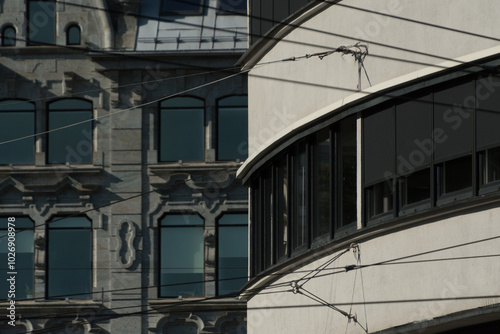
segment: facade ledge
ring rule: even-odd
[[[0,56],[30,56],[53,55],[81,54],[88,53],[89,48],[85,46],[56,46],[48,45],[46,46],[26,46],[4,47],[0,47]]]
[[[231,298],[212,299],[200,298],[185,298],[181,300],[177,299],[164,299],[150,300],[149,303],[152,308],[158,312],[162,313],[181,312],[193,312],[216,311],[246,311],[247,306],[245,302]]]
[[[69,165],[38,166],[15,166],[17,165],[9,166],[0,166],[0,177],[4,177],[13,175],[20,176],[29,176],[35,174],[47,175],[62,174],[76,174],[97,175],[102,173],[103,169],[101,166],[85,165],[73,165],[67,164]]]
[[[28,314],[26,313],[35,314],[40,313],[48,317],[52,314],[59,316],[63,314],[68,317],[90,311],[100,311],[104,309],[104,306],[102,302],[85,300],[79,300],[69,299],[69,301],[59,300],[50,301],[52,300],[30,300],[26,301],[18,300],[15,303],[16,310],[20,315],[21,313]],[[0,308],[3,310],[1,314],[8,314],[8,308],[10,303],[4,301],[0,303]]]

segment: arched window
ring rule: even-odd
[[[219,100],[217,112],[218,124],[217,147],[217,160],[235,160],[237,159],[244,160],[248,157],[248,100],[247,96],[230,96]]]
[[[0,145],[0,164],[6,165],[11,164],[34,164],[34,158],[35,138],[32,136],[35,132],[35,108],[33,104],[28,102],[17,100],[5,100],[0,102],[0,142],[5,142],[24,137],[27,138],[10,142]]]
[[[15,46],[16,44],[16,31],[14,27],[12,26],[8,26],[4,28],[2,32],[2,46]]]
[[[160,123],[159,160],[164,161],[175,162],[180,160],[185,161],[202,161],[204,158],[204,101],[200,99],[192,97],[175,97],[163,101],[160,106]]]
[[[72,25],[68,27],[66,32],[67,34],[66,44],[69,45],[80,45],[81,43],[81,31],[79,26],[75,25]]]
[[[48,110],[48,130],[50,131],[48,135],[48,163],[90,163],[92,159],[92,103],[78,99],[62,99],[50,104]],[[69,127],[63,128],[73,124],[77,124]]]

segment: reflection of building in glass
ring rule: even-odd
[[[457,18],[471,12],[470,4],[465,2],[354,1],[348,2],[292,1],[287,8],[282,1],[250,0],[252,46],[240,61],[249,71],[249,157],[237,174],[250,188],[250,280],[240,296],[248,302],[248,333],[380,333],[497,333],[500,310],[497,298],[500,294],[496,272],[500,267],[495,258],[500,245],[498,226],[500,193],[500,131],[500,50],[497,46],[498,26],[485,26],[500,10],[500,5],[490,0],[474,6],[474,17],[466,21]],[[288,122],[274,123],[269,121],[272,115],[287,115]]]
[[[240,333],[246,329],[246,303],[234,298],[248,278],[248,191],[236,177],[236,171],[248,155],[247,100],[247,77],[234,65],[247,49],[246,2],[216,0],[190,1],[92,0],[0,1],[0,255],[1,333],[166,333],[181,332]],[[10,305],[8,273],[16,271],[15,298],[16,327],[9,326]],[[9,222],[15,222],[15,266],[9,268],[9,227]]]

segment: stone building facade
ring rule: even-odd
[[[234,65],[247,47],[245,4],[235,1],[205,0],[188,4],[176,1],[106,0],[24,1],[0,1],[0,30],[2,42],[0,49],[0,187],[0,247],[7,246],[9,217],[15,218],[17,267],[15,305],[16,327],[9,325],[9,300],[2,302],[1,333],[243,333],[246,327],[246,305],[233,297],[246,280],[246,243],[230,244],[236,240],[246,242],[247,191],[235,177],[236,170],[247,156],[246,103],[247,78]],[[7,251],[2,248],[2,272],[7,276]],[[2,283],[2,297],[5,301],[10,285]]]

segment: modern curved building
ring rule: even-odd
[[[500,313],[500,69],[499,25],[500,3],[493,1],[406,1],[402,0],[308,1],[251,1],[249,6],[253,44],[240,62],[249,72],[249,157],[239,171],[239,176],[250,188],[250,221],[251,279],[240,296],[247,301],[248,333],[499,333]]]

